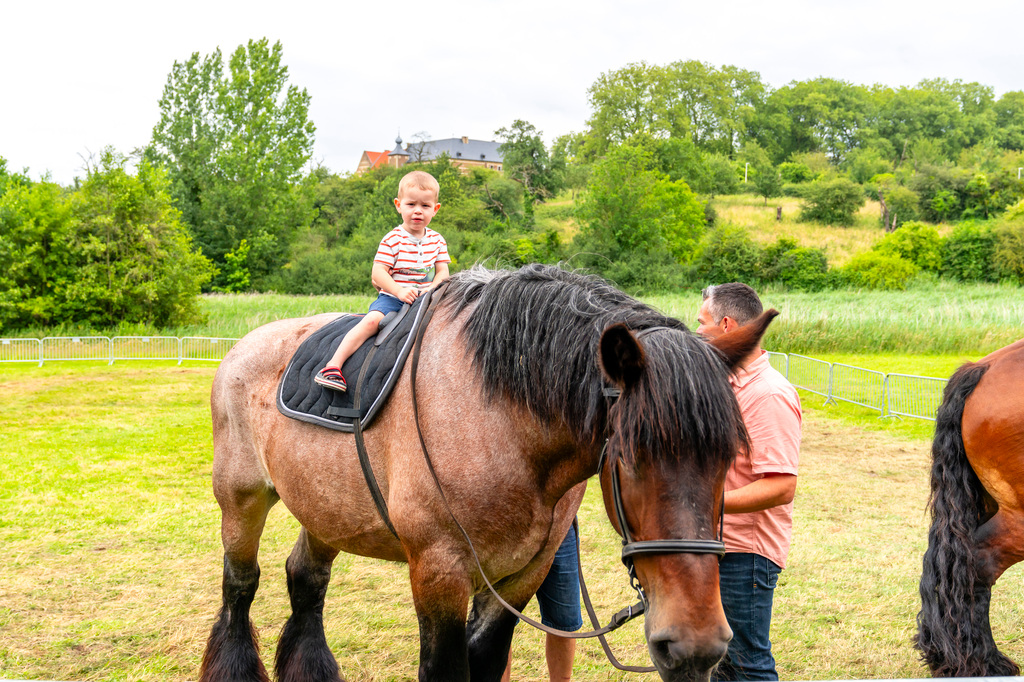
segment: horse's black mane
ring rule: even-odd
[[[633,389],[629,401],[636,409],[617,412],[615,432],[637,442],[622,443],[625,458],[640,450],[700,453],[708,460],[729,461],[735,454],[743,424],[727,381],[727,370],[713,349],[689,331],[681,321],[665,315],[618,290],[602,280],[554,267],[534,264],[518,270],[488,270],[478,267],[454,275],[443,300],[452,317],[472,307],[462,334],[490,399],[498,395],[523,404],[544,421],[566,423],[584,441],[597,442],[606,435],[609,414],[603,393],[604,381],[597,359],[602,331],[616,323],[623,323],[635,333],[642,333],[642,344],[651,369]]]

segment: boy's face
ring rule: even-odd
[[[405,189],[403,195],[394,200],[396,208],[402,217],[403,225],[407,231],[415,236],[422,235],[440,206],[433,191],[413,186]]]

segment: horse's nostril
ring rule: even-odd
[[[719,630],[716,635],[700,641],[684,635],[680,636],[675,628],[667,628],[651,635],[649,645],[652,658],[660,668],[671,670],[682,668],[688,668],[702,673],[711,669],[724,657],[732,633],[727,627]]]

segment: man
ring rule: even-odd
[[[580,590],[576,528],[572,526],[556,553],[555,558],[547,576],[536,594],[542,622],[546,626],[573,633],[583,627],[580,604]],[[576,645],[576,640],[546,633],[545,644],[545,655],[550,682],[567,682],[571,681]],[[511,678],[511,651],[502,682],[509,682]]]
[[[770,366],[768,353],[757,347],[738,367],[730,379],[751,440],[751,452],[740,452],[725,481],[724,536],[727,551],[720,564],[720,584],[723,607],[734,636],[727,653],[713,680],[778,680],[771,649],[770,628],[774,588],[787,556],[791,538],[793,501],[796,488],[802,417],[798,393],[782,375]],[[705,288],[696,333],[713,339],[753,320],[764,310],[755,290],[742,283],[731,283]]]

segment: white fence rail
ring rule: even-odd
[[[65,361],[101,361],[112,365],[115,361],[142,360],[159,360],[176,361],[179,365],[185,360],[208,361],[220,362],[238,340],[233,338],[151,336],[147,337],[117,336],[84,336],[80,337],[46,337],[42,339],[0,339],[0,363],[13,362],[33,362],[41,366],[46,362]]]
[[[934,420],[947,379],[880,372],[793,354],[769,352],[770,364],[797,387],[824,397],[826,403],[844,401],[878,411],[883,417],[907,417]],[[81,337],[48,337],[41,339],[0,339],[0,363],[15,362],[36,362],[40,366],[49,361],[72,361],[87,360],[108,362],[138,360],[193,361],[220,362],[239,339],[218,337],[174,337],[85,336]]]

